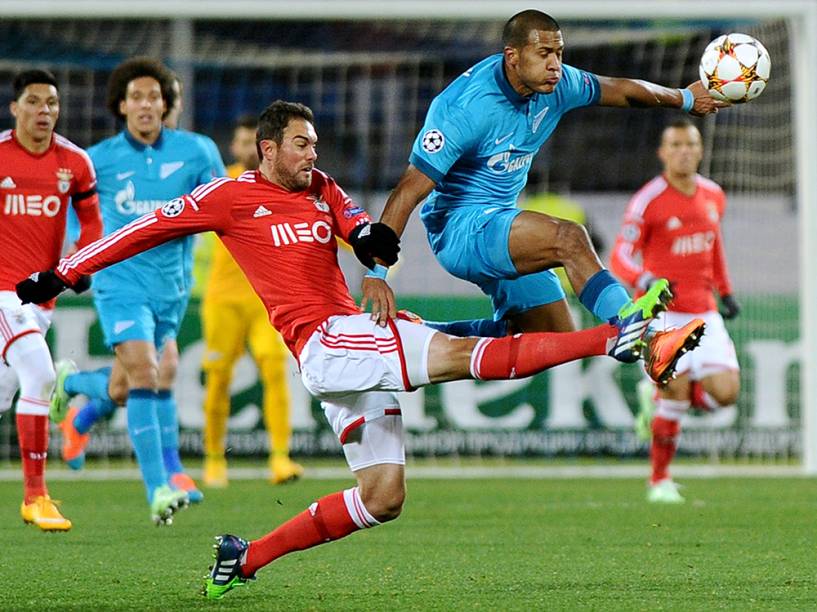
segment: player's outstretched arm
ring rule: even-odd
[[[402,235],[412,212],[431,192],[435,186],[434,181],[414,166],[410,164],[387,200],[385,207],[381,216],[380,221],[393,229],[398,236]]]
[[[721,108],[729,107],[729,103],[716,100],[709,95],[700,82],[696,81],[683,90],[663,86],[643,80],[598,76],[601,92],[599,104],[603,106],[639,108],[659,107],[676,108],[686,111],[695,116],[702,116],[716,112]]]

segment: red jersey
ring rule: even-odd
[[[674,297],[669,310],[680,312],[699,313],[716,310],[713,289],[726,296],[732,291],[727,269],[720,229],[726,203],[724,192],[715,182],[696,174],[696,191],[691,197],[678,191],[662,176],[656,177],[640,189],[630,201],[627,207],[622,228],[617,238],[611,255],[610,268],[621,280],[635,287],[639,278],[645,271],[657,277],[667,278],[671,282]]]
[[[33,154],[21,145],[11,129],[0,133],[0,291],[15,290],[15,284],[35,270],[52,269],[59,260],[65,235],[67,207],[70,199],[82,225],[82,233],[77,244],[83,246],[99,238],[103,233],[96,192],[96,178],[93,166],[85,151],[54,132],[49,148],[41,154]],[[54,307],[52,301],[42,306]]]
[[[346,240],[356,225],[372,221],[367,213],[353,202],[330,176],[313,169],[311,186],[304,191],[292,192],[270,182],[258,171],[247,171],[236,179],[218,178],[136,220],[61,261],[56,271],[69,282],[177,237],[210,230],[216,233],[243,271],[268,311],[272,325],[279,331],[296,358],[313,331],[330,316],[356,314],[360,312],[350,293],[337,259],[337,235]]]

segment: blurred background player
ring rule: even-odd
[[[16,406],[16,419],[23,474],[24,496],[20,511],[23,520],[47,531],[64,531],[71,528],[71,521],[63,517],[49,495],[45,480],[45,468],[48,445],[48,403],[56,379],[51,356],[44,336],[51,322],[54,300],[40,305],[22,305],[14,292],[15,278],[25,274],[34,261],[50,265],[59,260],[65,233],[66,212],[70,198],[81,225],[77,246],[82,248],[102,235],[94,168],[87,154],[73,143],[54,132],[60,109],[57,81],[51,73],[43,70],[27,70],[15,76],[10,111],[15,120],[15,128],[0,133],[0,196],[3,202],[0,228],[0,413],[9,409],[18,386],[20,391]]]
[[[187,238],[172,242],[104,271],[93,281],[94,299],[107,345],[113,347],[116,358],[109,377],[102,371],[72,373],[72,363],[60,364],[52,408],[52,419],[62,422],[70,397],[80,393],[92,398],[104,398],[107,393],[116,404],[126,403],[128,430],[144,480],[153,521],[167,523],[174,511],[188,500],[199,501],[204,497],[183,469],[178,452],[178,422],[172,388],[178,361],[178,351],[175,339],[192,284],[192,249]],[[162,120],[176,101],[172,73],[159,62],[148,58],[133,58],[122,63],[112,72],[108,85],[108,106],[113,115],[125,122],[125,130],[88,150],[97,170],[103,219],[106,235],[214,177],[211,155],[199,136],[163,127]],[[76,423],[77,414],[71,413],[69,423]]]
[[[214,233],[201,234],[196,250],[197,290],[202,292],[201,319],[205,349],[202,367],[205,373],[204,428],[204,460],[203,481],[206,486],[216,487],[227,486],[228,480],[225,446],[227,422],[230,412],[230,385],[235,364],[247,346],[254,359],[263,388],[263,413],[270,444],[269,476],[273,483],[283,483],[302,476],[303,468],[289,458],[290,424],[290,397],[287,383],[288,353],[279,333],[272,327],[265,307],[228,251]],[[248,114],[238,119],[234,127],[230,150],[235,162],[227,168],[227,175],[237,179],[244,171],[257,169],[259,165],[256,143],[257,118]]]
[[[698,129],[687,120],[680,120],[667,126],[662,134],[658,155],[664,171],[640,189],[630,201],[611,256],[610,267],[615,274],[640,292],[647,290],[657,277],[670,279],[674,297],[669,310],[651,324],[657,329],[682,325],[696,317],[706,321],[706,332],[698,349],[680,359],[677,379],[656,390],[649,380],[639,382],[639,414],[636,422],[638,434],[644,439],[652,438],[650,454],[652,466],[648,499],[654,502],[678,503],[684,501],[667,470],[676,450],[681,419],[691,405],[706,410],[734,404],[739,394],[739,368],[734,345],[725,328],[723,318],[732,319],[741,311],[732,293],[720,228],[726,205],[725,195],[718,184],[696,173],[703,156],[702,138]],[[720,293],[722,308],[718,313],[713,291]]]
[[[582,225],[518,208],[517,199],[525,184],[532,159],[554,131],[563,115],[573,109],[593,105],[617,107],[672,107],[699,114],[714,112],[720,105],[697,82],[684,89],[668,88],[640,80],[600,76],[562,64],[564,41],[558,22],[539,10],[525,10],[513,16],[503,27],[503,53],[488,57],[462,74],[432,101],[424,125],[414,143],[408,167],[388,199],[380,221],[401,236],[412,211],[424,200],[421,215],[431,247],[440,264],[453,275],[476,284],[491,298],[497,327],[517,331],[567,331],[575,329],[561,285],[550,269],[562,264],[580,302],[601,321],[629,314],[632,303],[626,290],[602,265]],[[387,262],[395,258],[394,237],[384,233],[371,239],[372,253]],[[391,303],[373,305],[377,313],[395,308]]]

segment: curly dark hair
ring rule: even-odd
[[[119,109],[121,101],[125,100],[128,84],[135,79],[142,77],[150,77],[159,82],[163,99],[166,107],[163,118],[175,104],[176,96],[173,86],[174,74],[158,60],[147,57],[135,57],[120,63],[113,71],[109,77],[107,91],[107,108],[116,118],[124,120],[124,116]]]
[[[301,118],[314,124],[314,116],[312,110],[307,106],[300,103],[281,100],[276,100],[264,109],[259,117],[256,138],[256,142],[259,160],[264,158],[260,146],[261,140],[272,140],[279,145],[283,142],[283,133],[292,118]]]

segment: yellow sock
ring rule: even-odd
[[[263,411],[265,426],[269,435],[271,454],[288,456],[291,432],[290,411],[290,398],[285,376],[286,366],[285,356],[279,359],[270,358],[264,361],[259,368],[263,385]]]
[[[229,374],[218,370],[206,370],[206,384],[204,406],[205,423],[204,428],[204,451],[207,456],[214,457],[224,457],[227,423],[230,411],[230,399],[229,392],[230,378]]]

